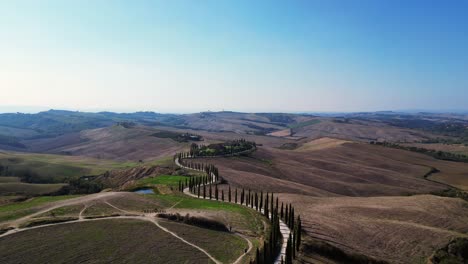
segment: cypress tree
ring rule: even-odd
[[[237,187],[235,190],[235,202],[237,205],[237,199],[238,201],[237,197],[238,199],[237,195],[238,197],[237,192]]]
[[[209,198],[211,201],[212,197],[212,186],[210,183],[209,188]]]
[[[293,208],[291,204],[290,206],[291,210],[290,215],[290,229],[293,230],[294,228],[294,206]]]
[[[216,183],[215,188],[215,198],[218,202],[218,186]]]
[[[256,252],[255,263],[260,263],[260,254],[259,249],[257,246]]]
[[[200,186],[198,183],[197,188],[197,197],[200,198]]]
[[[292,241],[291,245],[292,243],[291,249],[291,253],[293,254],[291,254],[293,259],[295,259],[295,254],[296,252],[295,247],[296,249],[295,242],[295,233],[293,237],[292,236]]]
[[[268,206],[269,200],[269,195],[267,191],[265,201],[264,211],[264,215],[267,217],[265,218],[269,218],[269,204]]]
[[[274,210],[274,199],[273,195],[274,197],[273,193],[271,193],[270,202],[270,213],[273,214]]]
[[[283,205],[283,201],[281,204],[280,217],[283,218],[284,214]]]
[[[297,228],[296,226],[297,231],[296,238],[296,249],[298,252],[301,242],[301,227],[302,229],[300,216],[299,214],[297,222]]]
[[[203,185],[203,199],[206,199],[206,185]]]
[[[286,204],[285,213],[284,220],[287,225],[288,225],[289,216],[288,213],[288,204]]]
[[[259,194],[255,193],[255,208],[257,212],[258,210],[258,195]]]
[[[259,207],[260,209],[260,213],[262,211],[263,203],[263,193],[261,190],[260,199],[260,203]]]
[[[229,184],[229,190],[228,199],[230,203],[231,201],[231,188]]]
[[[286,254],[286,264],[292,264],[292,256],[291,252],[292,254],[291,245],[292,247],[291,243],[292,237],[291,238],[291,234],[290,232],[289,237],[287,241]]]
[[[266,243],[264,244],[263,253],[263,263],[269,263],[268,258],[268,243]]]

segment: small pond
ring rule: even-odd
[[[136,192],[134,193],[145,194],[154,194],[154,193],[153,189],[147,188],[145,189],[139,189],[133,192]]]

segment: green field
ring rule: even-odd
[[[84,208],[84,205],[79,204],[81,205],[77,205],[65,206],[51,210],[43,214],[39,215],[34,218],[53,217],[77,217],[82,209]]]
[[[0,222],[5,221],[13,220],[27,215],[36,212],[35,207],[37,207],[45,204],[51,202],[78,197],[78,195],[66,195],[62,196],[45,196],[33,198],[22,202],[13,203],[5,205],[0,206]]]
[[[98,204],[94,204],[87,208],[86,209],[83,214],[85,218],[89,218],[102,217],[107,216],[120,215],[124,214],[123,212],[114,208],[107,204],[103,203],[96,203]]]
[[[15,176],[24,178],[26,182],[43,183],[62,183],[70,178],[75,178],[86,175],[98,175],[110,170],[128,168],[141,165],[135,162],[120,162],[109,160],[96,159],[87,157],[44,154],[18,153],[10,153],[0,152],[0,175]]]
[[[148,178],[143,178],[145,179],[138,180],[137,184],[140,185],[161,185],[174,186],[178,186],[179,181],[184,181],[189,178],[185,176],[164,175],[160,175],[160,176]]]

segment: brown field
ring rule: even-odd
[[[451,238],[461,236],[468,236],[468,204],[461,199],[447,198],[428,195],[421,195],[405,197],[369,197],[365,198],[351,197],[322,198],[290,194],[280,194],[281,200],[292,202],[296,211],[300,213],[304,228],[307,233],[307,237],[327,242],[337,247],[350,252],[356,252],[395,263],[418,263],[432,254],[435,249],[439,248],[449,242]]]
[[[64,259],[68,263],[211,263],[207,256],[163,231],[151,223],[134,220],[116,220],[112,219],[78,223],[66,224],[29,230],[5,237],[0,238],[0,263],[63,263]]]
[[[269,136],[282,137],[288,137],[290,136],[292,132],[291,129],[288,128],[288,129],[281,130],[273,132],[268,134]]]
[[[220,232],[207,229],[170,221],[161,221],[161,225],[176,233],[188,241],[208,250],[209,253],[214,257],[224,263],[233,263],[238,257],[244,253],[244,249],[248,248],[247,242],[242,238],[228,232]],[[217,237],[217,239],[207,239],[207,237]]]
[[[319,138],[303,144],[303,145],[295,150],[300,151],[309,151],[320,150],[337,147],[345,143],[349,143],[351,141],[348,141],[337,139],[325,137],[323,138]]]
[[[388,141],[393,142],[397,141],[402,142],[414,142],[423,140],[434,136],[426,132],[422,132],[417,130],[405,129],[386,125],[381,123],[365,121],[358,121],[354,120],[349,123],[340,123],[334,122],[329,119],[321,119],[321,122],[300,128],[294,129],[294,136],[302,137],[306,137],[310,139],[315,139],[325,137],[330,137],[348,140],[361,141]]]
[[[79,133],[69,134],[53,138],[26,141],[23,143],[29,147],[29,151],[92,157],[102,159],[129,160],[149,160],[162,158],[166,156],[170,156],[184,148],[187,144],[177,142],[169,138],[157,138],[150,135],[160,131],[149,127],[139,127],[125,128],[121,126],[113,126],[109,127],[89,130],[85,130]]]
[[[299,193],[316,196],[375,196],[396,195],[421,194],[442,190],[448,188],[446,185],[426,180],[424,176],[434,167],[440,171],[433,177],[462,178],[468,167],[468,164],[437,160],[431,157],[417,153],[360,143],[346,143],[334,147],[311,151],[289,151],[262,147],[250,157],[246,157],[218,159],[201,159],[202,162],[210,162],[216,164],[220,169],[222,177],[232,184],[239,187],[252,188],[259,185],[265,191]]]

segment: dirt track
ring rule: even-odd
[[[16,228],[6,232],[6,233],[0,235],[0,238],[15,234],[21,232],[45,227],[83,222],[95,221],[99,221],[113,219],[131,219],[144,221],[148,221],[156,225],[157,227],[188,245],[202,252],[214,262],[218,264],[222,263],[216,259],[205,250],[198,246],[190,242],[179,236],[175,233],[164,227],[159,224],[155,217],[156,213],[137,215],[139,216],[113,216],[101,218],[87,219],[83,218],[82,215],[86,208],[79,212],[79,219],[65,222],[48,224],[37,226],[22,228]],[[60,207],[79,204],[84,203],[98,199],[117,195],[120,193],[113,192],[108,193],[101,193],[94,195],[91,197],[86,196],[73,199],[65,201],[61,201],[60,204],[56,204],[48,207],[26,217],[17,220],[18,222],[22,222],[31,218],[34,216],[41,214]],[[108,202],[104,202],[107,204],[116,209],[125,213],[131,214],[135,214],[135,212],[126,211],[115,206]],[[252,245],[250,241],[248,241],[250,250]]]

